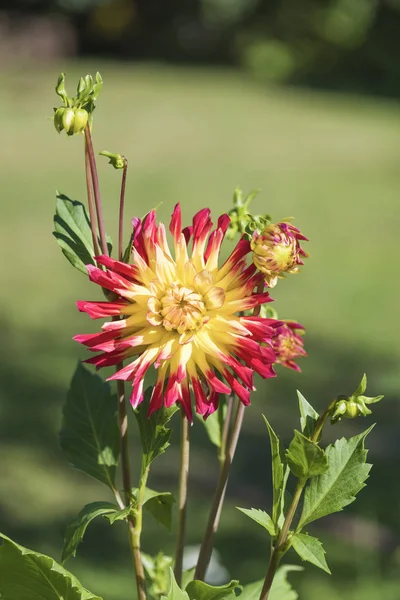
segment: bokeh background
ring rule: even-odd
[[[11,0],[2,2],[0,14],[0,132],[1,246],[0,530],[22,544],[59,558],[65,524],[88,502],[108,498],[106,489],[68,466],[58,446],[61,409],[75,364],[85,354],[71,339],[75,333],[91,331],[89,320],[75,310],[75,299],[96,299],[99,292],[65,261],[51,234],[56,188],[76,199],[85,200],[82,138],[57,136],[51,121],[57,75],[64,70],[71,91],[81,75],[99,70],[106,83],[95,114],[94,147],[120,152],[128,156],[127,216],[141,215],[159,204],[159,219],[168,220],[174,202],[181,201],[187,222],[194,211],[209,205],[216,217],[230,207],[234,187],[263,190],[254,202],[254,212],[270,212],[276,220],[290,215],[308,237],[311,256],[300,275],[290,277],[273,291],[280,317],[297,319],[306,327],[308,358],[302,360],[302,375],[280,369],[276,380],[260,382],[245,424],[229,484],[227,505],[215,544],[229,573],[244,583],[263,577],[268,557],[268,542],[261,529],[236,511],[235,506],[270,508],[269,446],[260,412],[265,412],[286,442],[297,423],[296,387],[321,411],[333,395],[352,391],[366,370],[371,394],[386,394],[370,419],[342,422],[328,435],[356,434],[375,420],[379,422],[368,440],[369,460],[375,464],[367,488],[345,512],[320,521],[309,530],[323,540],[333,574],[332,578],[308,564],[304,573],[292,578],[302,600],[400,599],[399,362],[399,278],[400,112],[397,98],[400,90],[400,4],[399,0]],[[92,523],[77,558],[66,565],[87,587],[108,600],[131,598],[133,584],[124,526]],[[201,535],[217,477],[218,462],[199,422],[191,429],[194,441],[191,469],[188,544],[195,544]],[[120,175],[98,159],[108,232],[116,239]],[[172,448],[153,468],[150,484],[154,489],[176,488],[178,450],[176,434]],[[171,553],[173,537],[148,518],[143,548],[151,554],[163,543]],[[139,464],[139,454],[133,438],[132,464]],[[297,556],[289,554],[286,561],[297,563]]]

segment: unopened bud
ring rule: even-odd
[[[55,111],[54,120],[55,129],[60,133],[63,129],[69,136],[80,133],[84,130],[88,121],[88,114],[85,109],[69,108],[60,107]]]
[[[368,397],[363,395],[366,389],[367,381],[365,373],[356,391],[350,396],[339,396],[332,410],[331,422],[334,423],[340,420],[342,417],[347,418],[355,418],[359,416],[366,416],[372,413],[372,412],[367,405],[378,402],[383,398],[383,394],[375,397]]]
[[[109,158],[109,164],[110,164],[116,169],[123,169],[126,163],[126,158],[122,155],[116,153],[112,153],[107,151],[102,151],[98,154]]]
[[[308,257],[307,253],[300,247],[300,240],[307,240],[297,228],[284,221],[280,223],[267,225],[260,233],[254,232],[251,242],[251,248],[253,251],[253,262],[258,269],[264,274],[266,283],[269,287],[273,287],[277,284],[278,278],[284,277],[285,273],[297,273],[300,267],[303,263],[302,257]]]

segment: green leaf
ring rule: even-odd
[[[190,600],[187,592],[180,589],[176,582],[173,571],[174,570],[170,569],[170,585],[169,590],[166,596],[162,596],[160,600]]]
[[[57,193],[56,213],[54,217],[54,222],[55,230],[53,233],[64,254],[72,265],[87,275],[86,264],[95,264],[94,257],[94,251],[89,217],[83,204],[77,201],[74,201],[61,193]]]
[[[291,539],[291,545],[303,561],[307,561],[311,563],[330,574],[332,574],[326,562],[324,549],[321,542],[316,538],[303,533],[296,533]]]
[[[184,589],[184,591],[189,583],[189,582],[193,581],[196,568],[195,566],[191,568],[184,571],[183,570],[182,577],[182,589]]]
[[[199,580],[189,582],[185,590],[189,596],[190,600],[221,600],[232,595],[236,598],[236,590],[241,590],[242,588],[237,580],[233,580],[225,585],[219,586],[212,586]]]
[[[203,416],[196,413],[196,415],[202,423],[206,430],[208,436],[210,440],[217,448],[221,448],[222,442],[222,437],[225,419],[226,418],[227,406],[225,398],[222,396],[217,410],[213,413],[205,420],[204,420]]]
[[[373,426],[362,433],[347,440],[343,438],[338,440],[334,444],[327,447],[326,452],[329,467],[327,472],[311,480],[310,484],[306,489],[304,497],[303,510],[298,527],[298,531],[307,524],[329,514],[340,511],[355,500],[356,494],[363,488],[372,465],[366,463],[367,452],[364,447],[364,441]]]
[[[62,428],[60,434],[60,440],[61,446],[73,466],[83,471],[113,489],[120,445],[117,418],[117,399],[111,393],[109,384],[80,364],[78,364],[69,389],[66,403],[64,407]]]
[[[290,469],[297,478],[305,479],[319,475],[327,471],[328,467],[328,461],[323,449],[295,429],[293,438],[286,453],[286,458]]]
[[[128,506],[122,509],[118,509],[113,512],[108,513],[103,515],[109,522],[110,524],[114,524],[114,522],[127,519],[132,510],[132,506]]]
[[[257,509],[247,509],[236,507],[243,513],[266,529],[273,538],[276,534],[275,526],[270,516],[264,511]]]
[[[146,487],[143,500],[143,504],[148,511],[152,514],[155,519],[169,530],[171,530],[172,520],[172,506],[175,501],[174,496],[168,492],[157,492]],[[138,488],[133,488],[132,492],[135,497],[137,497]]]
[[[291,565],[285,565],[277,569],[273,582],[269,596],[269,600],[297,600],[298,594],[292,588],[290,584],[287,580],[287,574],[291,572],[304,570],[300,567]],[[244,586],[242,593],[240,595],[240,600],[259,600],[264,581],[263,579]]]
[[[299,402],[301,431],[307,437],[311,437],[313,433],[315,426],[316,422],[318,421],[319,415],[309,403],[301,393],[298,389],[297,392]]]
[[[157,457],[165,452],[169,445],[169,439],[172,431],[165,426],[170,420],[175,412],[179,410],[176,404],[169,408],[163,407],[153,412],[149,418],[148,413],[148,406],[152,391],[151,387],[146,390],[144,400],[134,412],[138,423],[142,446],[143,455],[142,464],[142,475],[151,464]]]
[[[23,547],[17,544],[0,533],[3,543],[0,547],[0,598],[7,600],[103,600],[98,596],[90,593],[87,589],[83,588],[77,579],[51,558]]]
[[[263,414],[263,417],[267,426],[270,440],[272,464],[273,501],[272,514],[272,519],[275,526],[280,527],[282,526],[284,519],[284,504],[286,485],[289,474],[289,471],[280,441],[278,437],[272,428],[265,416]]]
[[[69,558],[76,555],[77,548],[83,539],[86,530],[91,521],[97,517],[119,512],[118,506],[108,502],[94,502],[85,506],[80,512],[77,518],[70,522],[66,530],[62,554],[62,561],[63,563]]]

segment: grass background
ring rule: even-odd
[[[131,66],[99,61],[37,69],[31,65],[0,73],[0,178],[1,200],[0,238],[2,242],[0,320],[2,336],[0,370],[0,529],[20,543],[59,558],[65,524],[89,501],[109,498],[100,485],[68,467],[58,447],[57,437],[66,390],[77,360],[86,354],[71,339],[76,332],[89,332],[94,325],[74,308],[75,300],[99,298],[98,291],[66,262],[51,235],[56,187],[74,199],[84,200],[83,139],[57,136],[50,119],[57,100],[53,90],[59,69],[66,70],[70,90],[81,74],[100,70],[106,83],[95,114],[94,144],[97,151],[104,149],[124,153],[130,161],[127,189],[127,216],[141,215],[161,202],[159,218],[168,221],[174,202],[181,201],[186,222],[196,210],[209,205],[215,217],[229,209],[234,187],[263,190],[254,202],[254,212],[270,212],[276,220],[293,214],[296,224],[308,236],[311,255],[301,275],[287,278],[272,294],[281,317],[297,319],[306,327],[308,358],[302,361],[302,375],[281,370],[276,381],[260,382],[246,421],[228,489],[228,501],[216,544],[231,575],[247,582],[264,576],[269,547],[261,529],[236,512],[235,505],[269,509],[269,447],[260,413],[264,411],[286,441],[298,421],[295,388],[299,388],[316,408],[322,410],[334,394],[352,392],[364,371],[368,372],[370,395],[385,393],[384,403],[374,407],[373,419],[342,422],[331,435],[356,434],[376,419],[378,423],[368,442],[370,461],[375,464],[368,487],[345,513],[324,519],[309,531],[323,540],[333,574],[331,578],[311,566],[292,578],[303,599],[386,600],[398,600],[400,555],[398,457],[400,359],[398,262],[400,217],[397,209],[400,193],[399,144],[400,109],[395,102],[298,90],[263,88],[234,72],[167,68],[159,65]],[[133,583],[124,528],[99,522],[90,527],[77,558],[66,565],[88,588],[109,600],[130,598]],[[192,545],[199,540],[215,484],[218,463],[199,423],[193,426],[194,448],[192,456],[188,540]],[[119,175],[99,157],[100,178],[108,232],[116,239]],[[150,486],[160,490],[176,484],[178,449],[175,444],[153,469]],[[161,542],[173,553],[173,537],[147,519],[143,550],[155,553]],[[133,464],[138,453],[133,439]]]

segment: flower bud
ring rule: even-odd
[[[368,397],[363,395],[366,390],[367,380],[365,373],[356,391],[350,396],[343,396],[345,395],[338,396],[337,400],[332,410],[331,422],[334,423],[338,421],[343,417],[348,418],[355,418],[359,416],[367,416],[373,412],[366,405],[378,402],[384,397],[381,395],[374,397]]]
[[[284,277],[285,273],[298,273],[300,265],[304,264],[301,257],[308,257],[307,253],[301,248],[299,241],[308,239],[296,228],[287,222],[282,222],[277,224],[269,224],[260,233],[254,232],[251,242],[251,248],[253,251],[253,262],[258,269],[264,274],[266,283],[270,287],[274,287],[280,277]]]
[[[304,334],[304,328],[296,322],[287,320],[288,321],[282,321],[282,326],[277,329],[277,335],[272,338],[272,348],[276,356],[276,363],[299,372],[301,371],[300,367],[294,362],[295,359],[302,356],[308,356],[304,348],[304,341],[301,335]]]
[[[54,117],[54,125],[58,133],[62,133],[61,132],[64,128],[62,121],[62,119],[65,109],[64,107],[60,107],[56,109],[55,108]]]
[[[71,108],[64,108],[62,107],[56,110],[54,118],[54,123],[56,128],[59,132],[64,129],[69,136],[82,132],[85,128],[88,121],[88,114],[85,109]]]
[[[105,156],[110,159],[109,160],[109,164],[110,164],[116,169],[123,169],[127,161],[125,157],[119,154],[109,152],[104,150],[99,153],[100,155]]]

